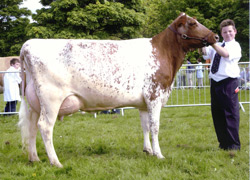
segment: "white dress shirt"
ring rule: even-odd
[[[225,43],[225,47],[223,48],[226,48],[229,54],[229,57],[227,58],[221,57],[218,72],[214,73],[213,75],[211,71],[210,70],[209,77],[210,79],[211,77],[214,81],[218,82],[229,77],[233,78],[237,78],[240,77],[240,70],[238,64],[239,61],[242,55],[241,54],[241,48],[238,42],[233,39],[232,41],[226,42]],[[203,55],[203,58],[206,59],[211,59],[211,68],[213,63],[213,62],[216,52],[211,45],[210,47],[206,47],[206,54],[208,55]],[[221,46],[223,42],[221,43],[216,43]]]
[[[7,71],[8,72],[18,72],[16,73],[5,73],[4,76],[4,101],[17,101],[15,100],[21,101],[20,94],[19,86],[17,85],[21,82],[21,78],[19,74],[19,70],[11,66]]]

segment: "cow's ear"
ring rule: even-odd
[[[177,26],[180,27],[186,24],[187,20],[187,18],[186,14],[184,14],[181,16],[180,17],[177,22]]]
[[[181,16],[186,15],[184,14],[186,13],[182,12],[178,15]]]

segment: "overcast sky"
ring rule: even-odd
[[[19,7],[25,7],[32,11],[32,13],[36,13],[37,8],[38,9],[41,9],[43,7],[41,3],[38,2],[41,0],[24,0],[22,5]]]

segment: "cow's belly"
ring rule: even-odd
[[[132,80],[126,80],[122,79],[120,84],[112,80],[107,79],[103,78],[95,78],[93,79],[81,77],[81,79],[76,79],[70,85],[67,89],[68,89],[68,93],[72,93],[79,98],[83,105],[80,110],[89,111],[94,111],[108,109],[112,109],[118,107],[132,106],[135,107],[141,107],[145,106],[143,95],[143,79],[138,77],[137,81],[132,82]]]
[[[80,108],[80,110],[88,112],[93,111],[99,111],[112,109],[122,107],[136,107],[142,109],[146,108],[146,106],[143,97],[141,93],[136,95],[126,94],[121,94],[103,95],[96,93],[84,93],[86,94],[82,96],[78,94],[72,94],[67,96],[63,101],[60,107],[59,114],[59,116],[62,116],[73,113],[79,110]]]
[[[140,108],[144,108],[145,106],[144,98],[143,97],[142,93],[133,94],[132,92],[131,94],[125,93],[114,93],[108,94],[108,92],[104,95],[103,95],[99,93],[88,93],[85,95],[79,98],[82,103],[82,105],[81,110],[86,111],[91,111],[106,110],[115,108],[120,107],[131,107],[129,106]]]
[[[100,88],[95,87],[91,87],[90,84],[85,84],[85,87],[78,83],[78,86],[64,87],[59,87],[55,85],[50,84],[48,91],[44,93],[46,97],[43,98],[49,100],[49,91],[57,89],[58,92],[65,92],[59,95],[61,96],[54,96],[54,98],[58,98],[62,99],[62,104],[61,102],[59,110],[58,115],[63,116],[76,112],[79,110],[90,112],[91,111],[99,111],[112,109],[120,107],[126,107],[130,106],[135,107],[142,109],[146,108],[142,92],[139,87],[135,88],[132,90],[125,89],[121,89],[117,90],[117,88],[104,87]],[[35,85],[32,79],[27,85],[25,94],[28,102],[33,110],[40,114],[40,103],[37,95],[35,91]],[[55,103],[54,101],[49,103],[51,104]]]

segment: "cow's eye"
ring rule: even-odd
[[[198,24],[195,22],[190,22],[189,25],[192,26],[196,26]]]

